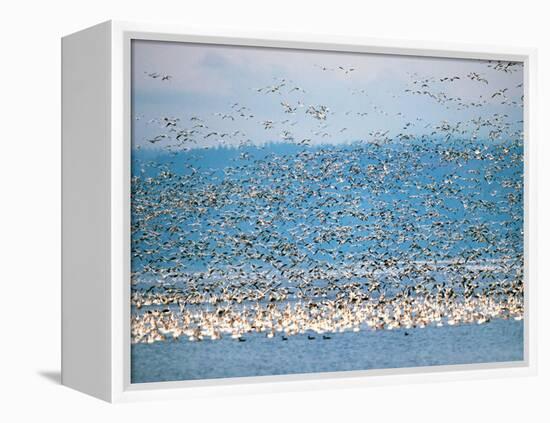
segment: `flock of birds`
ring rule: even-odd
[[[145,155],[133,156],[132,181],[132,343],[148,343],[183,338],[193,341],[229,337],[244,343],[253,333],[285,341],[296,335],[329,340],[334,333],[347,331],[407,329],[447,325],[486,323],[493,319],[523,319],[523,137],[521,121],[513,121],[506,113],[482,114],[464,122],[424,123],[420,117],[406,123],[397,135],[383,129],[370,132],[368,137],[344,145],[328,145],[311,142],[332,136],[326,128],[335,113],[326,105],[307,105],[277,96],[304,95],[306,90],[281,77],[273,84],[254,89],[258,95],[274,95],[287,119],[278,138],[285,149],[255,145],[241,129],[226,131],[210,129],[207,117],[193,116],[187,119],[166,116],[150,120],[164,131],[146,140],[164,151],[161,159]],[[426,78],[411,75],[411,86],[402,95],[424,95],[448,109],[482,108],[494,100],[507,107],[521,107],[521,99],[508,96],[508,88],[496,88],[491,94],[473,102],[432,89],[437,84],[453,84],[461,79],[490,86],[490,79],[478,71],[466,74]],[[255,112],[237,101],[213,116],[219,121],[255,120]],[[290,128],[311,117],[320,124],[311,137],[297,139]],[[220,164],[214,158],[217,152],[199,146],[206,140],[220,144],[237,139]],[[520,70],[518,62],[490,62],[486,65],[495,72],[510,73]],[[322,71],[352,75],[356,67],[318,67]],[[147,71],[146,77],[169,83],[173,76]],[[257,122],[267,132],[278,124],[274,118]],[[388,114],[375,105],[369,113]],[[411,128],[420,125],[425,131],[420,135]],[[363,111],[348,111],[361,117]],[[363,95],[362,89],[351,94]]]

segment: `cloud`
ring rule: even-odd
[[[153,135],[154,127],[145,125],[148,119],[164,116],[177,116],[186,119],[193,115],[202,115],[211,130],[222,132],[245,131],[247,137],[258,143],[276,140],[284,131],[291,131],[296,138],[315,138],[315,133],[324,134],[330,132],[330,137],[319,138],[319,142],[342,142],[366,137],[371,132],[387,129],[399,134],[407,121],[416,122],[416,128],[424,128],[427,121],[437,124],[444,120],[469,120],[473,117],[498,111],[500,96],[492,99],[490,95],[501,88],[508,88],[507,95],[516,99],[522,95],[522,88],[517,88],[523,77],[523,72],[506,73],[492,69],[484,61],[425,57],[231,46],[149,41],[134,41],[132,53],[133,65],[133,79],[132,83],[135,111],[149,116],[134,126],[137,142]],[[458,111],[449,109],[426,96],[406,94],[414,80],[430,78],[431,90],[444,92],[448,96],[473,101],[481,96],[489,101],[489,107]],[[220,119],[215,113],[232,113],[229,105],[236,102],[246,106],[254,113],[254,118],[245,120]],[[331,111],[327,120],[328,128],[320,128],[314,118],[304,112],[309,105],[326,105]],[[257,92],[258,88],[279,85],[284,78],[286,86],[280,93]],[[487,77],[489,84],[471,80],[465,76],[473,71]],[[147,76],[151,72],[172,75],[167,82]],[[276,122],[273,131],[265,131],[261,122],[270,119]],[[286,114],[281,102],[287,102],[296,108],[296,113]],[[460,79],[451,83],[438,80],[460,74]],[[521,119],[521,110],[517,108],[508,112],[516,119]],[[300,86],[304,91],[289,91],[295,86]],[[358,116],[356,112],[365,112],[369,114]],[[408,130],[415,131],[413,124]]]

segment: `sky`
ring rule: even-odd
[[[256,145],[279,141],[304,142],[309,145],[342,143],[403,135],[417,136],[436,133],[445,122],[460,129],[470,128],[472,119],[493,119],[497,116],[517,129],[522,127],[523,68],[519,65],[510,67],[506,72],[485,61],[407,56],[247,47],[134,40],[132,47],[132,94],[133,116],[132,135],[134,148],[156,149],[176,146],[187,149],[238,146],[244,143]]]

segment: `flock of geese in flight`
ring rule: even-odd
[[[306,95],[305,90],[288,79],[278,78],[273,84],[251,89],[275,100],[288,120],[265,119],[258,122],[264,132],[285,124],[278,137],[284,148],[270,148],[252,143],[243,130],[212,130],[207,116],[176,117],[162,116],[147,122],[158,126],[162,132],[146,140],[164,153],[161,159],[135,154],[132,165],[132,313],[132,343],[149,343],[184,338],[190,341],[216,340],[228,337],[244,343],[254,334],[286,341],[293,335],[329,341],[336,332],[403,329],[408,336],[413,328],[432,326],[487,323],[493,319],[523,319],[523,137],[521,121],[513,121],[507,113],[482,113],[468,121],[427,123],[420,117],[404,124],[400,133],[392,134],[386,129],[371,131],[365,139],[346,144],[329,145],[312,142],[333,136],[327,129],[336,114],[326,105],[289,101],[288,95]],[[400,95],[424,95],[447,109],[482,108],[495,101],[504,107],[522,107],[522,98],[509,97],[508,88],[495,87],[492,93],[472,101],[436,90],[437,84],[453,84],[460,80],[491,86],[490,78],[478,71],[465,74],[425,78],[411,73],[411,85]],[[224,111],[213,113],[212,119],[228,122],[258,119],[253,110],[235,101]],[[203,145],[205,139],[222,145],[231,139],[234,147],[220,165],[211,157],[217,154]],[[292,128],[302,119],[314,119],[319,125],[309,138],[295,138]],[[507,74],[521,70],[519,63],[488,61],[490,70]],[[332,68],[316,65],[322,71],[354,75],[356,67],[342,66]],[[172,75],[145,71],[145,76],[169,84]],[[368,112],[387,115],[379,106]],[[355,90],[352,95],[366,95],[366,90]],[[362,110],[345,112],[361,117]],[[425,132],[412,131],[420,126]]]

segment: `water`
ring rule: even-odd
[[[523,361],[523,344],[524,328],[523,321],[507,320],[494,320],[483,325],[467,325],[372,331],[349,332],[330,334],[331,339],[324,340],[321,335],[315,335],[315,340],[310,340],[307,335],[291,336],[284,342],[280,336],[270,339],[261,334],[247,334],[245,342],[239,342],[228,337],[215,341],[190,342],[186,339],[150,344],[137,344],[132,347],[131,365],[132,383],[206,379],[325,372],[402,368],[409,367]]]
[[[274,375],[516,361],[523,360],[523,323],[509,318],[523,315],[523,253],[522,144],[517,140],[468,142],[433,139],[404,144],[297,147],[282,143],[256,147],[180,152],[174,155],[144,151],[133,155],[132,231],[133,315],[140,318],[133,328],[132,383]],[[321,325],[329,340],[302,321],[300,330],[283,342],[280,333],[271,340],[265,336],[282,320],[277,311],[298,303],[303,307],[296,318],[308,313],[311,302],[327,316]],[[383,330],[366,330],[366,320],[348,324],[345,332],[336,334],[344,312],[356,306],[351,296],[359,296],[359,303],[374,302],[384,294],[386,299],[377,310],[374,324],[384,319]],[[445,326],[419,329],[388,329],[396,319],[406,319],[399,311],[414,304],[406,313],[410,323],[426,312],[423,301],[438,299]],[[190,328],[202,333],[204,341],[192,342]],[[256,319],[250,310],[261,305],[264,317]],[[467,302],[475,297],[479,300],[473,312]],[[231,331],[246,339],[243,343],[231,338]],[[487,318],[492,321],[480,325],[467,323]],[[178,341],[172,340],[173,329],[182,332]],[[210,340],[211,334],[220,331],[222,340]],[[146,322],[147,312],[160,313]],[[321,322],[310,314],[306,321]],[[446,324],[457,317],[460,325]],[[360,324],[361,332],[348,330]],[[169,327],[160,321],[170,317]]]
[[[397,259],[441,261],[480,253],[477,258],[490,259],[521,255],[523,251],[522,145],[518,141],[465,143],[461,140],[448,141],[443,145],[435,138],[427,141],[379,146],[356,144],[333,147],[298,147],[282,143],[273,143],[261,148],[253,147],[180,152],[176,155],[146,151],[133,154],[132,270],[137,274],[155,279],[167,268],[181,274],[214,268],[266,262],[250,256],[269,253],[284,263],[289,263],[289,252],[281,250],[281,243],[292,244],[293,254],[320,262],[340,262],[351,266],[366,254],[371,259],[378,259],[385,251]],[[229,238],[243,234],[255,242],[252,248]],[[477,238],[471,231],[480,229],[490,232],[490,237]],[[330,226],[349,232],[344,235],[325,230]],[[461,159],[449,161],[442,158],[457,153]],[[485,156],[480,161],[472,151],[482,151]],[[152,210],[160,211],[152,217]],[[152,236],[142,237],[148,231]],[[360,173],[351,172],[355,167]]]

